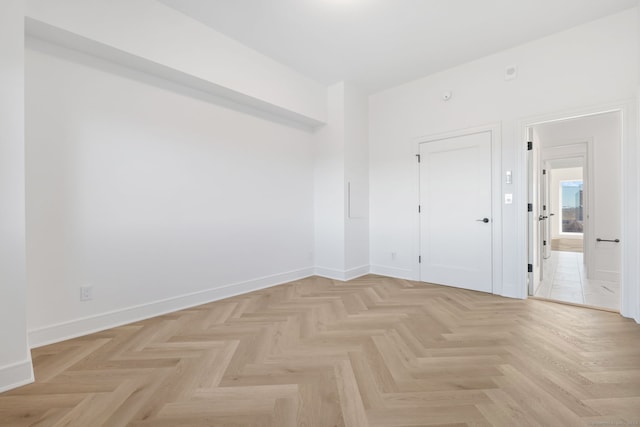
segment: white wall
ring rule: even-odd
[[[345,89],[345,180],[350,189],[349,210],[345,224],[345,270],[351,275],[359,275],[369,271],[369,172],[368,135],[368,98],[354,84],[346,84]]]
[[[415,210],[417,196],[416,139],[422,136],[498,122],[502,124],[502,170],[514,170],[514,184],[522,181],[519,159],[524,146],[518,123],[528,117],[571,110],[633,98],[638,86],[638,14],[635,8],[415,81],[371,96],[370,103],[371,264],[372,269],[401,277],[418,278],[416,237],[418,226]],[[526,195],[520,194],[517,185],[496,184],[496,191],[514,194],[514,205],[503,205],[502,239],[503,243],[503,296],[525,297],[520,263],[524,262],[523,248],[518,246],[519,220],[516,214],[526,201]],[[503,80],[505,66],[518,65],[518,79],[510,81]],[[450,89],[454,96],[447,102],[442,101],[441,94]],[[391,260],[391,252],[397,252],[397,260]]]
[[[368,251],[369,253],[368,195],[367,97],[351,83],[341,82],[328,87],[328,124],[318,131],[316,141],[314,175],[315,249],[316,272],[320,275],[340,280],[346,280],[369,272]]]
[[[549,212],[554,214],[554,216],[550,217],[551,231],[551,235],[552,239],[564,238],[567,239],[583,239],[582,234],[566,234],[560,235],[560,231],[562,203],[560,197],[560,189],[559,189],[561,181],[578,180],[583,179],[583,174],[581,166],[574,168],[565,168],[546,170],[550,177],[550,207]]]
[[[180,87],[110,63],[40,41],[30,40],[26,51],[28,324],[33,345],[52,341],[190,305],[310,275],[313,271],[313,134],[222,107]],[[79,302],[79,287],[93,285],[93,301]]]
[[[640,164],[640,150],[637,145],[640,145],[640,85],[638,85],[636,93],[636,101],[635,105],[636,111],[636,126],[635,133],[636,141],[635,150],[628,151],[624,153],[623,165],[627,167]],[[633,312],[635,307],[635,314],[634,318],[637,323],[640,323],[640,282],[634,292],[629,292],[622,301],[622,309],[626,312]],[[636,172],[635,181],[635,189],[633,185],[627,185],[628,191],[623,196],[624,202],[633,210],[640,210],[640,173]],[[627,276],[635,277],[640,274],[640,249],[633,253],[629,251],[624,253],[622,262],[627,265],[636,265],[634,271],[627,273]],[[640,246],[640,223],[636,222],[630,223],[623,222],[623,230],[627,235],[631,236],[636,243],[634,247]],[[636,30],[637,52],[638,58],[640,58],[640,24]],[[637,19],[640,23],[640,6],[637,9]],[[640,66],[638,70],[638,80],[640,83]],[[623,277],[624,281],[629,277]]]
[[[30,355],[28,350],[26,330],[25,253],[24,128],[24,6],[22,0],[11,0],[0,3],[0,391],[32,381],[32,372]]]
[[[30,19],[67,31],[76,36],[100,43],[117,50],[184,73],[226,89],[228,94],[237,93],[305,117],[318,122],[324,122],[326,118],[325,87],[311,79],[217,32],[203,24],[154,0],[28,0],[27,14]]]
[[[314,233],[315,237],[314,256],[315,263],[318,273],[324,276],[338,278],[344,273],[345,241],[345,184],[344,180],[345,162],[345,138],[344,134],[345,118],[345,83],[341,82],[328,87],[327,105],[328,109],[327,118],[327,125],[320,129],[317,134],[314,153]]]

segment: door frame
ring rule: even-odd
[[[621,113],[622,127],[621,131],[622,203],[621,233],[621,295],[620,312],[623,316],[632,318],[640,324],[640,243],[640,230],[638,226],[638,216],[640,212],[640,174],[635,170],[640,162],[640,151],[638,147],[639,131],[636,105],[640,99],[630,99],[621,101],[561,112],[540,115],[517,120],[517,148],[516,153],[518,170],[523,172],[517,176],[518,193],[526,195],[528,190],[527,179],[528,170],[526,145],[528,128],[536,124],[617,111]],[[516,236],[518,252],[517,257],[520,261],[517,267],[520,284],[517,297],[527,299],[528,275],[527,269],[528,251],[527,224],[528,220],[526,201],[524,200],[516,206],[517,216],[516,220],[517,232]]]
[[[492,281],[492,294],[501,295],[503,286],[502,277],[502,185],[502,173],[501,164],[502,160],[501,122],[423,136],[414,138],[413,145],[414,152],[418,155],[420,151],[420,144],[488,132],[491,138],[491,189],[492,231],[491,235],[492,259],[491,271]],[[413,276],[421,280],[419,257],[421,252],[420,247],[421,228],[420,221],[420,214],[416,208],[415,225],[416,234],[414,240],[414,247],[416,251]],[[414,180],[415,186],[416,207],[420,205],[420,164],[416,162],[415,176]]]

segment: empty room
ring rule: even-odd
[[[637,0],[5,0],[0,5],[0,426],[589,426],[640,425],[640,7]]]

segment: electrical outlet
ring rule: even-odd
[[[93,294],[93,290],[91,286],[84,286],[80,288],[80,301],[87,301],[92,300]]]

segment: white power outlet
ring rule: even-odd
[[[87,301],[92,300],[93,296],[93,288],[90,286],[84,286],[80,288],[80,301]]]

